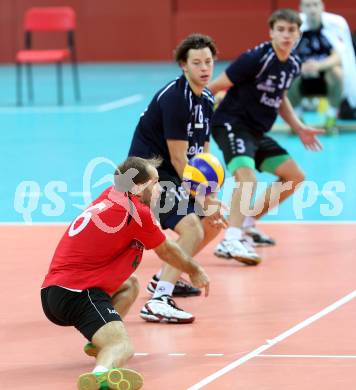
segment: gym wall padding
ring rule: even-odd
[[[78,21],[77,34],[78,57],[80,61],[137,61],[172,60],[172,50],[182,38],[193,32],[199,32],[211,35],[216,40],[219,50],[219,59],[228,60],[233,58],[243,51],[269,38],[267,20],[273,9],[287,7],[298,8],[299,0],[138,0],[12,0],[0,1],[0,63],[13,63],[17,49],[23,48],[23,34],[22,23],[25,12],[28,8],[36,6],[72,6],[76,12]],[[356,13],[355,0],[326,0],[327,11],[342,14],[349,23],[352,30],[356,30]],[[59,34],[45,36],[35,35],[34,40],[35,46],[41,48],[62,46],[64,37]]]

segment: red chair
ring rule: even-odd
[[[33,102],[34,95],[33,90],[32,64],[47,63],[56,63],[58,105],[63,104],[63,94],[62,63],[69,58],[72,64],[73,84],[76,101],[80,101],[80,95],[79,78],[76,54],[75,39],[76,18],[75,11],[70,7],[36,7],[28,10],[25,15],[24,22],[24,42],[25,50],[18,51],[16,57],[16,77],[17,99],[17,105],[22,105],[22,64],[25,64],[27,71],[29,101]],[[32,32],[57,32],[67,32],[67,49],[39,50],[32,49]]]

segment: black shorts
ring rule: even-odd
[[[90,341],[95,333],[104,325],[109,322],[116,321],[123,321],[112,305],[111,297],[99,288],[92,288],[77,292],[73,291],[57,286],[49,286],[41,290],[41,297],[43,310],[48,319],[55,324],[62,326],[73,326],[77,329]]]
[[[160,184],[163,190],[161,194],[159,205],[154,211],[155,216],[159,221],[163,229],[170,229],[174,230],[175,226],[186,216],[189,214],[194,213],[203,219],[204,213],[199,203],[195,202],[195,198],[190,196],[185,190],[182,185],[181,180],[177,177],[167,174],[159,172]]]
[[[246,126],[242,124],[236,125],[232,125],[226,123],[222,126],[214,126],[212,129],[212,135],[214,139],[223,153],[226,166],[236,157],[240,157],[244,156],[252,158],[255,163],[255,167],[262,172],[261,165],[267,158],[286,155],[289,153],[283,148],[272,138],[264,134],[260,135],[255,134]]]
[[[300,83],[300,92],[302,96],[326,96],[327,94],[327,84],[325,79],[325,75],[324,73],[320,73],[318,77],[314,78],[306,78],[302,77]]]

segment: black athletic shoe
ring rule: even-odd
[[[201,295],[201,290],[192,286],[188,282],[183,279],[179,279],[176,284],[173,291],[173,296],[176,297],[188,297],[197,296]],[[149,293],[153,294],[156,288],[159,279],[154,275],[151,280],[148,284],[146,288]]]
[[[244,231],[245,235],[251,238],[254,246],[272,246],[276,244],[275,240],[260,231],[255,227],[251,227],[249,228],[245,228]]]

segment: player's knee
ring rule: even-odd
[[[335,66],[326,72],[326,80],[327,80],[329,84],[341,83],[343,79],[343,74],[342,67],[340,66]]]
[[[204,231],[201,223],[198,217],[194,214],[189,214],[181,222],[184,222],[179,225],[179,229],[176,229],[176,231],[181,236],[185,236],[183,235],[189,236],[191,241],[193,241],[197,244],[203,241],[204,237]]]
[[[242,167],[242,168],[237,169],[234,174],[235,180],[238,182],[247,182],[256,183],[256,176],[254,170],[250,168],[246,167]]]
[[[134,275],[131,275],[129,279],[127,280],[129,284],[129,288],[131,292],[133,297],[135,298],[138,296],[140,288],[139,282],[138,278]]]
[[[134,355],[134,348],[132,343],[129,339],[126,341],[125,348],[125,352],[127,359],[129,359],[133,357]]]
[[[117,358],[117,359],[114,359],[114,362],[119,358],[122,363],[122,361],[126,361],[133,357],[134,355],[134,348],[132,343],[129,338],[122,339],[120,338],[113,342],[111,346],[114,353],[114,357],[116,354]],[[115,365],[116,366],[118,366],[118,364],[114,363]]]
[[[306,177],[304,172],[301,170],[299,170],[296,176],[296,182],[299,184],[305,181]]]
[[[294,185],[295,186],[299,184],[300,184],[305,181],[305,175],[303,171],[299,169],[293,172],[288,179],[288,181],[292,181]]]

